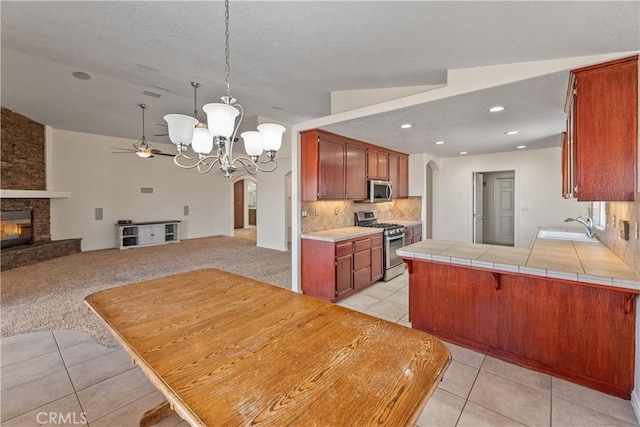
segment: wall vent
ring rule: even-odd
[[[141,193],[145,194],[149,194],[153,193],[153,187],[141,187]]]

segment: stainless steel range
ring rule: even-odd
[[[378,211],[361,211],[355,213],[355,225],[369,227],[383,228],[383,249],[384,265],[385,269],[383,279],[385,282],[404,273],[405,269],[405,265],[401,258],[396,254],[396,250],[404,246],[405,241],[404,236],[405,229],[402,225],[390,223],[378,223]]]

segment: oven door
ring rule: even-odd
[[[396,236],[385,236],[385,246],[384,250],[385,258],[385,269],[389,269],[393,267],[403,263],[403,260],[397,255],[396,250],[401,248],[405,246],[404,233],[400,235]]]

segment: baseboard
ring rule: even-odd
[[[634,389],[631,394],[631,404],[634,410],[636,417],[637,420],[640,424],[640,397],[638,394],[638,390]]]

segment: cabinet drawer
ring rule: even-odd
[[[362,269],[371,265],[371,251],[367,249],[367,250],[362,251],[354,253],[354,270],[358,270]]]
[[[382,246],[383,238],[382,236],[371,237],[371,247],[375,247]]]
[[[347,241],[349,242],[337,243],[335,247],[336,257],[339,257],[351,254],[353,251],[353,244],[351,241]]]
[[[371,240],[372,239],[368,238],[367,239],[359,240],[354,242],[354,252],[357,252],[365,250],[371,248]]]

